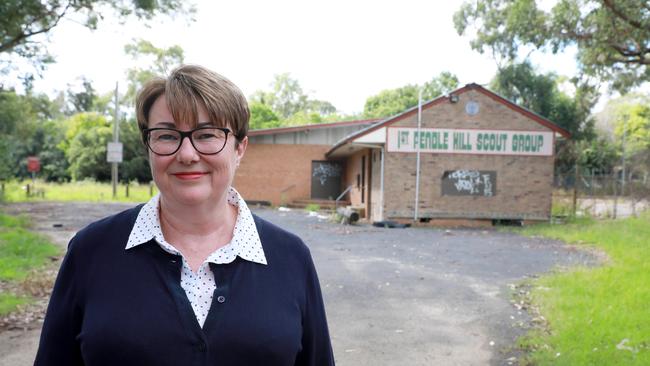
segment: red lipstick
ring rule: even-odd
[[[198,179],[207,174],[207,173],[196,171],[198,172],[181,172],[171,174],[173,175],[179,179],[184,180],[191,180]]]

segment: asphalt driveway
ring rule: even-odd
[[[560,266],[594,263],[594,257],[558,242],[539,238],[529,238],[493,230],[450,230],[426,228],[388,229],[365,226],[343,226],[308,216],[304,211],[281,212],[276,210],[256,210],[259,215],[300,235],[311,249],[318,270],[326,304],[337,365],[501,365],[516,364],[511,346],[529,322],[529,315],[510,304],[512,284]]]
[[[516,364],[516,353],[511,352],[510,347],[529,322],[528,315],[511,304],[511,286],[524,279],[550,270],[557,266],[594,263],[594,257],[558,242],[539,238],[528,238],[492,230],[450,230],[426,228],[388,229],[365,226],[345,226],[312,216],[301,210],[283,211],[260,208],[252,208],[258,215],[299,235],[311,249],[319,275],[323,291],[337,365],[363,366],[368,365],[501,365]],[[34,217],[35,229],[49,235],[63,246],[72,233],[95,219],[124,209],[124,204],[72,204],[42,203],[13,205],[7,210],[27,213]],[[31,330],[13,330],[0,333],[0,364],[9,366],[30,365],[36,350],[40,324],[35,324]]]

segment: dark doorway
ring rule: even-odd
[[[342,165],[340,162],[330,161],[312,161],[311,199],[327,199],[332,200],[336,199],[341,192]]]
[[[362,155],[361,166],[361,203],[365,203],[365,195],[366,167],[366,157]]]

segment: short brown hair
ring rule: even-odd
[[[222,76],[204,67],[196,65],[182,65],[172,71],[167,78],[154,78],[145,84],[136,97],[136,111],[137,119],[141,132],[148,127],[150,109],[154,103],[160,96],[165,95],[168,107],[175,121],[189,123],[192,128],[196,127],[198,120],[198,106],[202,105],[206,110],[211,120],[216,126],[230,128],[239,142],[247,135],[250,115],[248,104],[242,92],[234,83]]]

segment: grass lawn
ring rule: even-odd
[[[603,266],[592,268],[575,268],[539,278],[533,283],[532,300],[548,323],[547,329],[537,329],[520,340],[520,346],[529,353],[522,364],[543,365],[650,365],[650,214],[646,213],[640,217],[611,221],[597,221],[590,219],[578,219],[564,225],[542,225],[529,227],[521,230],[524,235],[541,235],[604,251],[610,259]]]
[[[2,286],[10,288],[20,288],[21,282],[25,280],[30,271],[44,266],[51,261],[50,257],[55,257],[61,255],[61,249],[48,241],[43,237],[27,230],[29,223],[25,217],[16,217],[0,214],[0,281],[13,286]],[[15,310],[20,305],[29,302],[30,296],[23,294],[17,294],[2,292],[0,296],[0,316]]]
[[[89,181],[74,182],[61,184],[57,183],[48,183],[37,180],[34,186],[31,180],[23,181],[12,181],[4,183],[4,192],[0,193],[0,200],[7,202],[48,201],[75,201],[98,202],[145,202],[149,200],[151,193],[156,194],[157,190],[155,186],[151,187],[147,184],[129,184],[129,197],[126,196],[126,185],[120,184],[117,188],[117,195],[115,199],[112,196],[112,185],[109,183],[100,183]],[[30,183],[30,187],[35,187],[36,192],[44,194],[38,194],[27,196],[26,187]],[[30,190],[34,193],[34,188]]]

